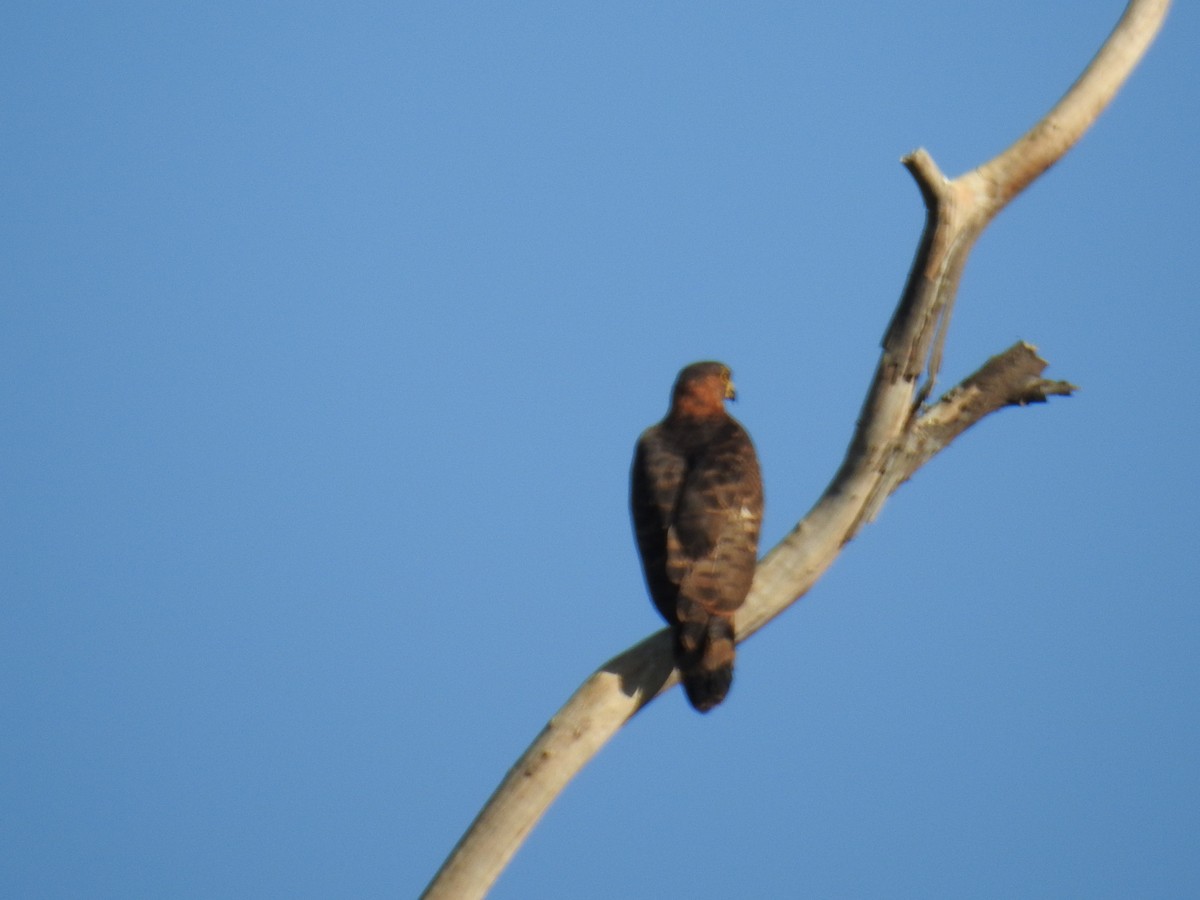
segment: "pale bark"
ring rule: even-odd
[[[1000,155],[956,179],[947,179],[923,149],[903,160],[920,188],[927,211],[926,224],[906,286],[883,340],[883,351],[843,463],[812,510],[760,561],[751,592],[735,623],[741,642],[806,593],[862,525],[871,520],[894,490],[963,431],[993,411],[1071,393],[1073,385],[1040,377],[1045,365],[1030,345],[1019,343],[990,360],[935,403],[926,405],[940,368],[942,348],[962,272],[974,241],[1002,208],[1073,145],[1100,114],[1144,54],[1164,20],[1170,0],[1131,0],[1115,30],[1077,81],[1047,115]],[[511,770],[438,872],[423,896],[456,900],[483,897],[550,803],[569,781],[636,712],[676,682],[668,633],[663,629],[608,661],[586,680],[554,716]]]

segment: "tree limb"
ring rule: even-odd
[[[751,593],[735,620],[738,640],[744,640],[806,593],[863,525],[872,520],[891,493],[967,428],[1003,407],[1044,401],[1051,395],[1070,395],[1073,385],[1041,379],[1045,365],[1031,345],[1020,343],[996,356],[930,406],[925,407],[940,369],[943,344],[962,272],[974,242],[1001,209],[1069,149],[1098,117],[1149,47],[1165,17],[1170,0],[1131,0],[1115,29],[1078,80],[1044,118],[1000,155],[954,180],[947,179],[923,149],[902,160],[921,190],[927,212],[924,231],[903,293],[885,335],[883,350],[843,463],[813,509],[759,563]],[[664,628],[607,662],[589,677],[553,717],[507,775],[425,891],[425,898],[479,898],[488,890],[545,810],[570,780],[636,712],[676,682],[668,631]]]

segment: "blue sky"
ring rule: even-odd
[[[1123,2],[431,4],[9,4],[1,14],[0,457],[0,895],[28,897],[415,897],[518,753],[594,666],[659,626],[637,567],[626,510],[628,463],[637,432],[662,414],[675,370],[701,357],[730,363],[765,472],[769,547],[808,509],[838,464],[924,220],[919,195],[897,159],[919,145],[954,175],[1000,151],[1058,99],[1117,21]],[[1082,144],[995,221],[969,262],[947,348],[946,385],[1020,338],[1036,344],[1077,397],[987,419],[907,484],[805,600],[744,646],[729,702],[702,718],[675,691],[645,711],[566,789],[496,886],[493,897],[1182,897],[1200,893],[1200,566],[1195,549],[1197,397],[1200,20],[1194,4],[1178,3],[1145,63]]]

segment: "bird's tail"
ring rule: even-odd
[[[734,632],[732,618],[713,614],[695,604],[680,604],[680,620],[675,629],[675,658],[689,702],[698,712],[707,712],[724,700],[732,683],[735,654]]]

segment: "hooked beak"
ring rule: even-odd
[[[737,395],[736,388],[732,380],[727,380],[725,388],[725,399],[730,400],[737,400]]]

